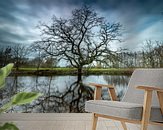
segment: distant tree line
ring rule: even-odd
[[[150,39],[148,42],[147,40],[142,49],[142,50],[135,52],[130,51],[126,52],[122,52],[117,54],[118,59],[115,59],[115,61],[110,61],[110,67],[117,68],[135,68],[139,67],[146,68],[162,68],[163,66],[163,43],[159,42],[152,42]]]
[[[45,67],[55,67],[56,65],[56,61],[54,57],[48,56],[41,54],[40,54],[36,51],[32,50],[31,47],[28,47],[21,44],[17,44],[14,46],[9,46],[2,48],[0,48],[0,67],[2,67],[9,63],[14,63],[14,67],[15,67],[17,71],[20,67],[32,67],[36,68]]]
[[[146,41],[145,45],[141,48],[143,49],[136,52],[128,51],[124,51],[117,53],[108,59],[104,59],[105,62],[97,62],[93,65],[91,65],[92,67],[103,68],[140,68],[138,67],[145,68],[162,68],[163,66],[163,43],[161,42],[155,41],[157,42],[153,42],[151,40],[147,41]],[[9,63],[11,62],[15,63],[15,67],[17,70],[21,67],[33,67],[37,68],[44,67],[48,68],[52,67],[56,67],[58,62],[55,57],[46,55],[42,53],[37,50],[34,51],[29,47],[19,44],[16,45],[12,47],[9,46],[5,48],[1,48],[0,51],[0,67],[4,66]],[[73,67],[70,65],[68,65],[64,67]]]

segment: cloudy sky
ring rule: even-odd
[[[122,37],[123,41],[122,43],[114,43],[113,47],[121,47],[128,48],[132,50],[136,50],[136,49],[140,48],[145,41],[150,39],[152,40],[163,41],[163,0],[1,0],[0,3],[0,47],[4,46],[13,45],[16,43],[29,44],[36,40],[40,39],[40,31],[36,27],[39,21],[46,22],[50,22],[52,16],[55,15],[58,17],[69,17],[73,9],[81,7],[81,5],[90,5],[97,12],[102,16],[106,17],[107,20],[111,22],[120,22],[123,26],[123,33]]]

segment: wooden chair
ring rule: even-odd
[[[148,124],[155,125],[159,125],[156,127],[160,130],[163,130],[163,69],[136,69],[133,73],[130,79],[127,92],[123,98],[122,101],[116,101],[117,99],[114,87],[113,85],[107,85],[92,83],[88,84],[95,87],[94,100],[87,101],[85,106],[85,110],[88,112],[93,112],[92,130],[96,130],[97,120],[98,122],[98,117],[108,118],[111,119],[120,121],[124,129],[125,130],[127,130],[127,126],[126,123],[130,123],[139,124],[141,125],[141,130],[147,130],[148,126]],[[102,87],[107,87],[112,101],[101,100],[101,97]]]

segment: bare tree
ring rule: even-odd
[[[146,61],[145,62],[147,67],[150,67],[155,68],[155,63],[156,65],[155,58],[155,53],[154,48],[155,46],[151,40],[147,40],[143,48],[144,52],[145,50],[145,54],[146,60],[145,58]]]
[[[156,41],[156,47],[154,48],[157,59],[158,64],[157,68],[158,67],[162,68],[163,66],[163,42]]]
[[[9,47],[4,48],[0,48],[0,66],[2,67],[11,62],[11,47],[7,46]]]
[[[52,21],[51,25],[45,24],[43,23],[39,26],[42,32],[42,40],[34,43],[35,47],[40,49],[50,55],[57,57],[58,60],[62,59],[66,60],[70,65],[78,69],[78,80],[81,80],[82,70],[83,66],[91,64],[94,61],[103,61],[104,57],[111,55],[114,53],[110,48],[109,44],[113,41],[118,40],[119,42],[120,30],[121,26],[120,23],[110,23],[106,21],[103,17],[99,17],[97,13],[92,9],[90,7],[84,6],[79,9],[76,9],[72,11],[72,15],[71,17],[66,19],[64,18],[58,18],[54,16],[52,19]]]
[[[20,66],[26,62],[26,58],[28,54],[28,48],[26,46],[19,44],[15,45],[15,46],[11,48],[12,58],[15,64],[16,70],[18,70]]]
[[[49,68],[56,67],[57,63],[57,61],[54,57],[50,56],[48,56],[50,57],[46,56],[43,63],[42,62],[42,67],[48,67]]]

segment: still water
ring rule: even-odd
[[[122,76],[124,75],[118,76],[103,75],[99,76],[95,75],[91,75],[89,76],[83,76],[82,80],[83,81],[79,83],[76,81],[78,77],[74,76],[26,76],[8,77],[7,80],[5,89],[0,91],[0,99],[2,103],[1,105],[5,102],[6,102],[15,94],[23,91],[28,92],[32,91],[35,92],[39,92],[43,94],[43,96],[38,99],[30,104],[19,106],[14,107],[7,111],[8,112],[23,112],[27,113],[34,112],[45,113],[60,112],[64,113],[65,112],[84,112],[84,107],[85,101],[92,99],[93,99],[93,96],[94,88],[87,85],[87,84],[91,82],[103,84],[114,84],[118,98],[121,100],[123,96],[127,89],[127,86],[130,76]],[[111,99],[109,98],[107,89],[103,89],[102,98],[107,100]]]

